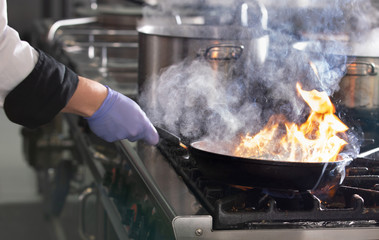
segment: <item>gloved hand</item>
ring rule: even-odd
[[[122,94],[107,87],[108,89],[108,94],[101,106],[91,117],[86,118],[90,128],[96,135],[109,142],[123,139],[127,139],[131,141],[143,140],[149,144],[154,145],[158,143],[159,137],[156,130],[143,111],[134,101]]]

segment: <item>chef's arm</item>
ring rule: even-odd
[[[159,137],[155,128],[140,107],[134,101],[122,94],[110,88],[99,83],[83,77],[79,77],[79,81],[76,90],[62,111],[77,114],[86,118],[90,128],[96,135],[109,142],[123,139],[127,139],[131,141],[135,141],[141,139],[153,145],[158,143]]]
[[[141,139],[151,144],[157,144],[159,136],[146,115],[136,103],[127,97],[99,83],[79,76],[73,71],[44,52],[34,48],[26,42],[21,40],[18,33],[8,25],[6,0],[0,0],[0,108],[2,105],[7,116],[11,121],[29,128],[36,128],[49,122],[61,111],[76,114],[87,118],[90,127],[95,134],[107,141],[113,141],[127,138],[132,141]]]
[[[79,76],[67,67],[42,51],[37,50],[39,57],[37,63],[32,71],[24,80],[8,93],[4,102],[4,109],[9,119],[16,123],[30,128],[34,128],[50,122],[59,112],[73,113],[82,116],[86,118],[92,131],[98,136],[109,142],[124,139],[128,139],[132,141],[143,140],[150,144],[157,144],[159,140],[158,134],[147,116],[135,102],[126,96],[99,83]]]
[[[17,85],[7,94],[4,100],[4,110],[8,118],[13,122],[29,128],[34,128],[45,124],[49,122],[65,107],[77,88],[79,80],[77,74],[67,67],[42,51],[36,49],[38,53],[38,60],[31,72]],[[17,65],[21,68],[23,66]]]
[[[67,104],[62,110],[62,112],[71,113],[79,115],[85,117],[90,117],[98,110],[105,99],[108,93],[107,88],[103,85],[95,81],[79,76],[78,81],[77,87],[73,95],[70,99]]]
[[[6,0],[0,0],[0,74],[0,107],[4,105],[4,100],[7,94],[29,75],[35,66],[38,60],[38,52],[26,42],[21,40],[17,31],[8,26],[7,11]]]

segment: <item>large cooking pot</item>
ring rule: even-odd
[[[341,80],[339,85],[341,89],[335,94],[335,98],[341,101],[342,104],[349,108],[379,109],[379,74],[378,76],[379,57],[361,56],[348,56],[347,63],[347,69],[346,74]]]
[[[333,97],[334,101],[343,106],[353,109],[379,109],[379,77],[378,72],[379,60],[379,56],[371,55],[368,51],[356,50],[359,43],[345,42],[340,43],[334,42],[306,41],[308,42],[299,42],[294,44],[295,49],[308,52],[311,59],[313,54],[320,54],[315,51],[322,51],[322,54],[333,60],[339,59],[333,63],[336,65],[333,67],[338,67],[345,72],[339,83],[339,90],[334,93]]]
[[[244,14],[241,12],[241,24],[225,25],[193,24],[180,24],[176,21],[166,25],[142,22],[137,28],[139,35],[139,86],[142,87],[147,79],[155,81],[154,76],[158,76],[163,69],[173,64],[179,63],[184,60],[200,59],[202,58],[209,62],[214,69],[229,74],[232,68],[237,66],[238,68],[243,69],[241,65],[246,65],[259,67],[263,65],[266,59],[269,45],[269,35],[267,29],[267,12],[263,5],[259,4],[260,13],[261,19],[260,24],[256,24],[252,27],[244,19]]]

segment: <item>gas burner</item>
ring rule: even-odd
[[[222,229],[226,229],[253,224],[257,226],[262,223],[265,227],[269,222],[277,226],[282,224],[285,225],[302,222],[348,221],[367,220],[378,219],[379,214],[374,211],[367,211],[364,206],[364,199],[358,195],[354,194],[352,198],[353,207],[345,208],[328,208],[315,196],[308,192],[296,194],[292,199],[272,197],[268,195],[264,195],[253,193],[245,194],[245,193],[224,198],[217,201],[217,208],[215,220],[215,225]],[[372,221],[366,224],[372,224]],[[262,196],[261,198],[257,197]]]
[[[343,226],[349,221],[349,225],[377,225],[379,220],[378,202],[379,198],[379,161],[364,157],[354,160],[351,165],[347,167],[345,180],[340,184],[325,185],[321,188],[307,191],[259,188],[231,185],[215,181],[204,176],[196,167],[196,162],[193,158],[185,159],[171,147],[159,146],[161,151],[199,200],[213,216],[213,229],[245,229],[274,227],[278,228],[299,227],[310,227],[323,226],[327,223],[336,226]]]

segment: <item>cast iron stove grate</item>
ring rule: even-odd
[[[214,229],[242,229],[271,228],[326,227],[379,226],[379,161],[367,158],[357,159],[347,168],[347,175],[341,186],[325,186],[329,190],[322,189],[318,192],[307,191],[303,192],[254,188],[229,185],[206,178],[196,167],[196,161],[190,157],[185,157],[186,151],[181,150],[174,146],[161,143],[159,149],[181,177],[207,211],[211,214],[214,220]]]

